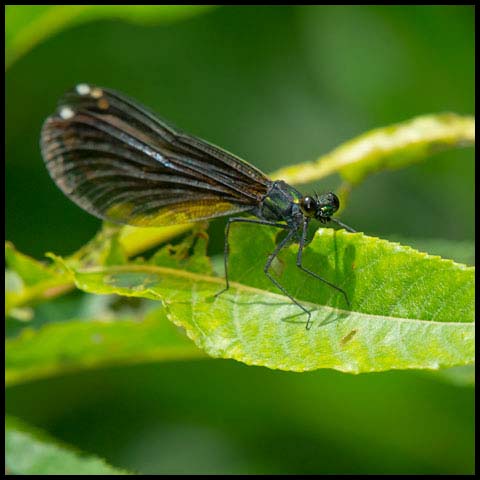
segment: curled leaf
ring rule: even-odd
[[[352,184],[359,184],[367,175],[384,170],[401,168],[421,161],[434,153],[454,148],[463,147],[474,145],[475,139],[475,121],[473,116],[463,116],[453,113],[444,113],[420,116],[404,122],[372,130],[361,135],[341,145],[329,153],[312,162],[308,162],[281,169],[273,174],[274,178],[282,179],[290,183],[299,184],[311,182],[338,172],[344,180]]]

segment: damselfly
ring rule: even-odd
[[[307,330],[310,326],[311,313],[289,293],[270,272],[271,264],[281,249],[293,242],[299,243],[296,264],[298,268],[340,292],[348,305],[348,299],[344,290],[303,266],[302,255],[306,243],[308,223],[313,219],[322,223],[333,222],[350,231],[354,231],[332,216],[339,208],[339,198],[331,192],[320,195],[305,196],[284,181],[272,181],[258,169],[241,159],[207,142],[182,132],[165,122],[131,99],[112,90],[80,83],[62,97],[56,112],[45,121],[41,135],[42,154],[50,175],[61,190],[79,206],[97,217],[118,223],[143,227],[185,223],[231,215],[226,225],[224,259],[226,286],[219,294],[229,289],[228,266],[228,237],[232,223],[241,222],[271,226],[285,230],[286,234],[267,259],[264,272],[274,285],[281,291],[307,315]],[[235,215],[249,213],[257,218],[246,218]]]

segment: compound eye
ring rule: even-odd
[[[329,195],[329,199],[334,212],[335,212],[339,209],[339,205],[340,203],[338,197],[333,193],[331,192],[327,195]]]
[[[301,204],[300,205],[304,213],[308,216],[312,216],[315,214],[317,207],[317,202],[312,197],[306,196],[301,200]]]
[[[316,217],[320,220],[324,219],[328,219],[338,210],[339,206],[339,199],[334,193],[330,192],[320,196],[318,199],[318,207]]]

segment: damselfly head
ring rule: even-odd
[[[339,208],[339,199],[334,193],[330,192],[319,196],[315,193],[315,198],[307,196],[302,199],[300,203],[303,213],[307,216],[316,218],[317,220],[324,221],[329,219]]]

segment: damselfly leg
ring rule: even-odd
[[[299,244],[299,248],[297,253],[297,257],[296,264],[298,268],[317,279],[321,281],[343,294],[343,295],[348,306],[350,307],[350,303],[347,296],[346,292],[341,288],[330,282],[319,275],[313,272],[302,265],[302,261],[303,251],[305,245],[309,220],[307,219],[303,221],[302,233]],[[309,329],[309,327],[306,328]]]
[[[288,226],[284,224],[276,222],[271,222],[264,220],[260,220],[252,219],[241,217],[234,217],[228,219],[227,224],[225,229],[224,252],[224,262],[225,280],[226,284],[225,288],[215,294],[214,297],[218,296],[223,293],[229,289],[228,267],[229,245],[229,236],[230,228],[231,224],[236,222],[265,225],[283,229],[288,229]]]

